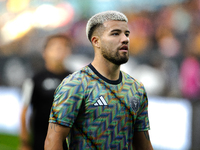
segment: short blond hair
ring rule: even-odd
[[[87,38],[91,41],[91,38],[93,33],[96,28],[102,25],[103,25],[104,22],[113,20],[116,21],[123,21],[128,22],[128,20],[126,16],[122,13],[117,11],[103,11],[105,12],[101,12],[91,17],[88,21],[86,27],[86,34]]]

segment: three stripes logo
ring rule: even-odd
[[[94,106],[104,106],[108,105],[106,101],[103,97],[104,96],[100,96],[98,100],[97,100],[95,104],[94,102]]]

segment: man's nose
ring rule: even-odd
[[[129,37],[124,34],[122,38],[122,43],[124,44],[128,44],[129,42]]]

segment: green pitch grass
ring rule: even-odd
[[[19,136],[15,135],[11,135],[0,133],[0,150],[18,150],[19,148],[20,143]]]

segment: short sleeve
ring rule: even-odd
[[[143,85],[142,85],[139,90],[138,89],[140,96],[141,94],[140,101],[140,106],[139,111],[138,111],[136,120],[134,128],[135,131],[145,131],[150,130],[149,120],[148,113],[148,99],[147,94]]]
[[[84,90],[81,85],[79,81],[75,80],[73,80],[69,81],[68,79],[64,79],[60,85],[58,87],[55,92],[54,97],[53,105],[52,106],[50,115],[49,122],[54,123],[55,123],[66,126],[71,127],[75,121],[78,115],[79,111],[81,107],[82,102],[84,93]]]

